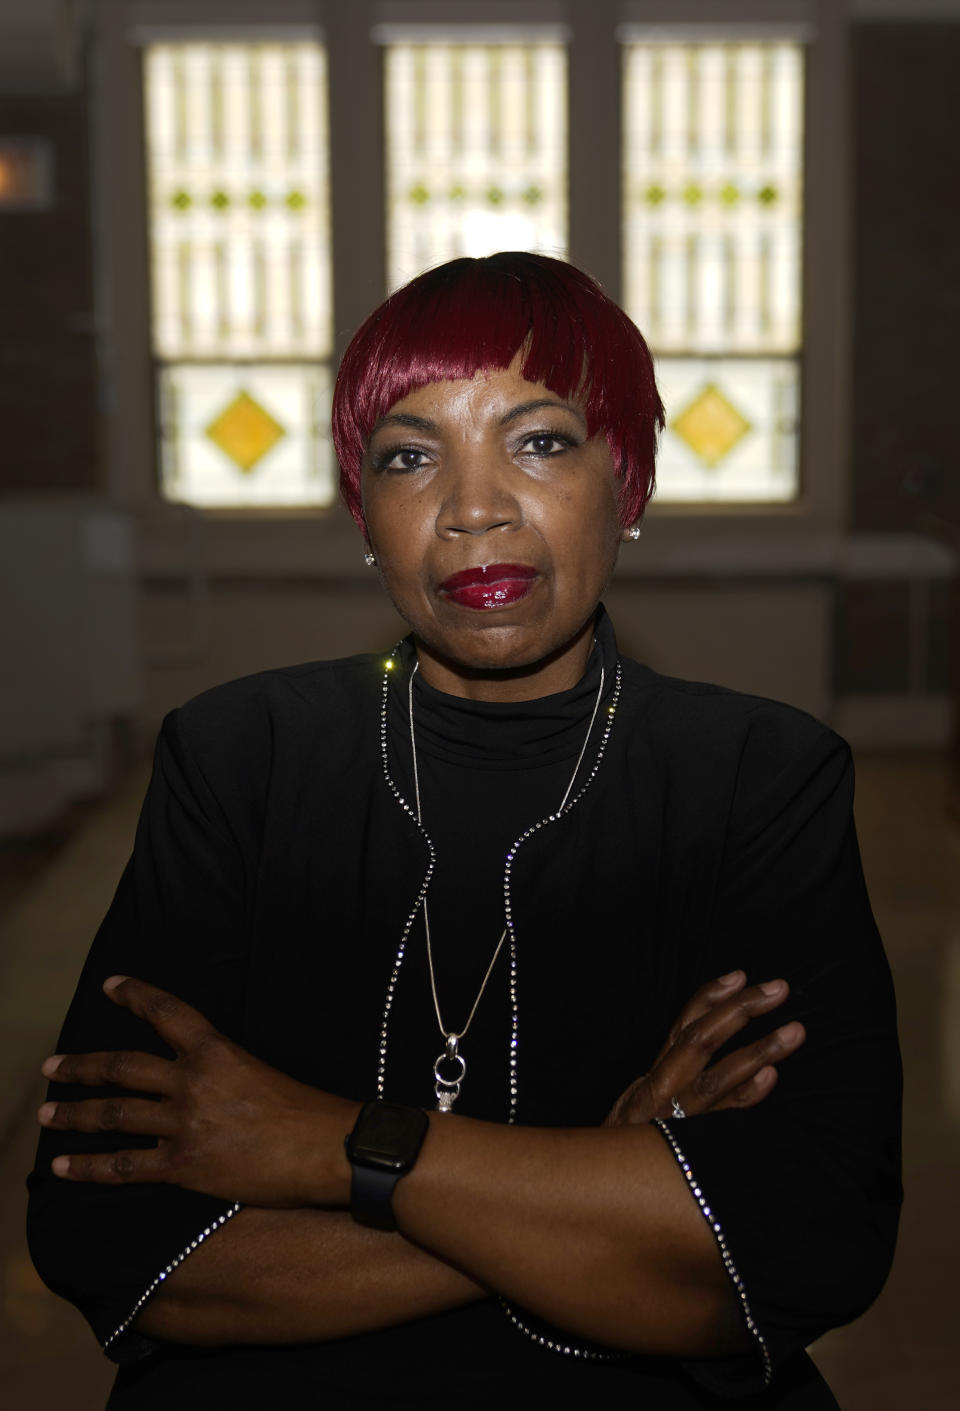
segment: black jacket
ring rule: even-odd
[[[852,767],[846,745],[821,724],[792,708],[707,686],[671,680],[624,660],[622,696],[604,761],[577,807],[525,844],[514,873],[521,979],[521,1122],[553,1126],[598,1124],[620,1091],[650,1064],[681,1005],[703,981],[742,966],[751,982],[786,976],[791,1001],[763,1026],[801,1018],[809,1034],[802,1051],[783,1065],[775,1092],[757,1109],[668,1122],[662,1128],[725,1252],[755,1338],[755,1356],[677,1366],[640,1358],[597,1363],[549,1351],[516,1331],[495,1301],[379,1333],[312,1347],[202,1350],[158,1346],[130,1331],[114,1336],[159,1273],[231,1206],[176,1188],[65,1185],[46,1173],[56,1151],[114,1145],[106,1138],[44,1134],[31,1186],[30,1245],[44,1280],[80,1307],[123,1367],[112,1407],[303,1405],[400,1405],[522,1403],[534,1390],[661,1408],[713,1405],[713,1394],[747,1396],[757,1408],[829,1407],[834,1401],[799,1350],[827,1329],[859,1315],[879,1291],[891,1260],[899,1203],[899,1067],[890,980],[864,887],[852,817]],[[259,1057],[302,1080],[356,1100],[371,1096],[386,979],[426,862],[424,843],[385,785],[377,746],[382,658],[360,657],[263,673],[207,692],[165,720],[133,855],[87,961],[58,1049],[165,1048],[143,1023],[105,999],[99,987],[110,972],[129,973],[172,990]],[[412,939],[393,1023],[392,1095],[426,1105],[430,1092],[418,1086],[439,1048],[422,954]],[[503,1058],[490,1058],[490,1075],[467,1083],[459,1111],[505,1120]],[[432,765],[449,770],[453,811],[471,771],[508,768],[507,795],[524,785],[515,760],[439,758]],[[505,985],[497,984],[478,1030],[479,1051],[504,1055]],[[605,620],[597,631],[610,685],[617,651]],[[391,709],[404,719],[403,669],[391,684]],[[564,744],[543,765],[568,775]],[[54,1086],[53,1097],[92,1095]]]

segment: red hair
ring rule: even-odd
[[[625,526],[639,519],[653,491],[656,446],[664,412],[656,387],[651,356],[640,331],[592,278],[564,261],[525,252],[503,252],[483,258],[460,258],[425,272],[390,296],[361,326],[343,356],[334,391],[332,425],[342,496],[361,530],[365,530],[360,487],[361,462],[374,425],[385,412],[412,391],[436,381],[471,379],[478,371],[508,367],[520,347],[524,349],[522,376],[544,385],[561,398],[577,400],[584,406],[589,436],[604,432],[616,471],[624,483],[620,495],[620,520]]]

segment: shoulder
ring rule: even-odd
[[[712,684],[664,676],[637,662],[623,658],[625,692],[649,727],[683,742],[698,740],[702,742],[751,739],[755,746],[802,750],[821,742],[843,742],[828,726],[809,713],[785,703]]]
[[[208,689],[169,714],[162,724],[161,743],[195,757],[244,762],[248,767],[260,757],[273,755],[280,741],[292,744],[335,739],[343,746],[352,732],[367,730],[367,717],[378,709],[383,657],[372,653],[346,658],[301,664],[257,673]]]
[[[264,671],[215,686],[190,699],[174,713],[185,728],[196,729],[214,721],[220,725],[258,714],[295,714],[306,711],[337,712],[369,693],[370,686],[382,677],[382,657],[371,653],[339,659],[306,663]]]
[[[829,726],[806,712],[788,704],[710,684],[663,676],[640,664],[624,658],[624,695],[629,707],[634,739],[642,738],[659,758],[706,784],[711,776],[723,779],[741,801],[800,788],[804,781],[818,776],[828,789],[853,776],[848,745]]]

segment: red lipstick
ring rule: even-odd
[[[453,575],[440,585],[439,590],[444,596],[461,606],[481,610],[511,605],[526,596],[538,575],[535,569],[527,565],[507,564],[493,564],[467,569]]]

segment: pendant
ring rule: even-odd
[[[458,1050],[459,1035],[451,1033],[446,1036],[445,1050],[436,1060],[434,1065],[435,1093],[437,1100],[436,1110],[440,1112],[451,1112],[454,1103],[460,1094],[461,1084],[466,1072],[466,1062]],[[459,1068],[455,1077],[444,1077],[441,1071],[441,1064],[458,1064]]]

